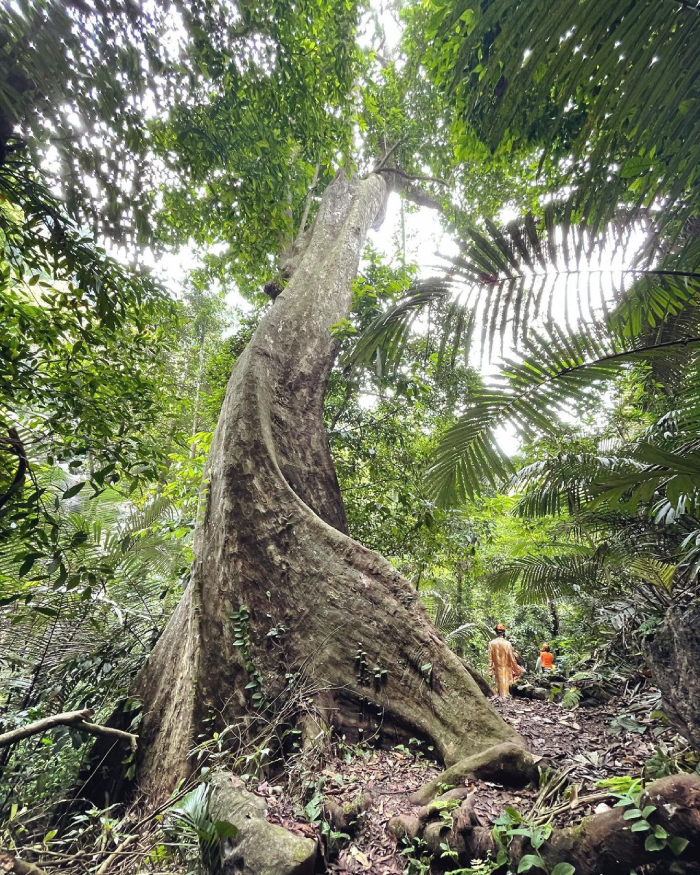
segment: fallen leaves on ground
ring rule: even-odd
[[[614,698],[604,705],[568,710],[553,702],[512,698],[492,701],[506,721],[518,731],[534,755],[539,756],[555,770],[567,772],[565,786],[573,786],[573,796],[555,820],[556,825],[574,822],[597,809],[595,804],[578,804],[577,800],[594,790],[597,780],[618,775],[639,775],[646,760],[655,748],[652,733],[643,716],[635,718],[644,731],[625,731],[616,737],[614,719],[629,711],[628,702]],[[336,757],[327,762],[322,772],[324,796],[331,796],[341,806],[353,802],[361,793],[370,792],[372,802],[355,833],[335,860],[329,864],[328,871],[344,875],[370,872],[374,875],[401,875],[407,860],[386,827],[391,816],[414,813],[417,808],[408,800],[411,794],[441,771],[431,761],[396,750],[367,750],[356,756]],[[531,810],[539,794],[539,787],[515,791],[493,782],[474,781],[469,784],[475,811],[483,826],[492,826],[506,805],[524,812]],[[304,824],[281,788],[265,783],[257,789],[270,805],[270,819],[299,834],[319,834],[319,824]]]

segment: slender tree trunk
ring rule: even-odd
[[[206,505],[198,527],[191,583],[133,690],[145,705],[139,747],[140,788],[160,798],[195,766],[186,757],[194,742],[229,723],[255,721],[251,694],[262,693],[267,702],[285,701],[289,678],[301,678],[315,689],[303,706],[326,724],[355,739],[372,735],[386,745],[413,735],[431,742],[446,764],[514,736],[476,686],[465,667],[433,629],[413,587],[382,558],[347,536],[343,505],[323,424],[324,393],[336,349],[329,329],[348,314],[352,288],[366,234],[385,196],[385,183],[378,174],[363,180],[338,177],[324,194],[313,226],[302,238],[290,282],[261,321],[255,335],[233,369],[208,462]],[[248,619],[230,618],[244,606]],[[375,680],[374,666],[387,673]]]
[[[465,622],[464,599],[464,564],[461,560],[457,560],[456,565],[456,598],[455,602],[457,622],[459,627]],[[464,658],[464,642],[460,639],[457,643],[457,652],[460,657]]]
[[[560,619],[558,610],[555,603],[549,600],[548,605],[550,614],[552,629],[552,634],[554,638],[558,637],[560,629]]]

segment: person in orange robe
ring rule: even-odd
[[[554,667],[554,658],[549,644],[544,642],[541,646],[537,665],[537,669],[546,672],[552,671]]]
[[[505,638],[505,627],[500,624],[495,627],[496,637],[489,642],[489,653],[490,673],[495,680],[497,695],[501,697],[510,697],[509,689],[514,677],[518,677],[526,671],[518,664],[513,647]]]

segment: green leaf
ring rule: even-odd
[[[567,862],[559,862],[552,870],[551,875],[574,875],[575,871],[575,867],[571,864]]]
[[[238,834],[238,828],[233,824],[227,821],[216,821],[214,824],[214,828],[218,837],[221,838],[236,838]]]
[[[654,164],[652,160],[644,158],[631,158],[622,166],[619,172],[619,176],[624,179],[633,178],[649,172],[653,168]]]
[[[642,811],[636,808],[625,811],[623,815],[623,819],[628,820],[640,818],[643,816]]]
[[[52,618],[58,616],[58,611],[52,608],[47,607],[43,606],[34,606],[33,610],[45,616]]]
[[[631,832],[636,832],[647,831],[651,829],[651,825],[645,820],[637,820],[631,827]]]
[[[68,499],[78,494],[83,488],[87,482],[83,481],[74,485],[63,492],[61,497],[64,499]]]
[[[646,836],[645,845],[645,849],[650,852],[662,850],[666,845],[666,841],[657,837],[653,835]]]
[[[546,871],[546,864],[540,855],[535,855],[529,854],[522,857],[519,864],[517,872],[519,873],[529,871],[535,867],[540,868]]]
[[[31,553],[26,555],[21,565],[18,573],[20,577],[24,576],[30,571],[34,564],[36,559],[42,554],[35,553]]]
[[[668,838],[667,843],[672,852],[677,856],[683,853],[683,852],[689,844],[689,840],[677,836]]]

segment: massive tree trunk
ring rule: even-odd
[[[209,458],[204,509],[195,540],[195,561],[188,589],[135,685],[144,706],[139,748],[140,787],[159,798],[193,768],[186,756],[195,742],[228,724],[254,725],[256,694],[263,695],[272,712],[296,690],[306,690],[297,718],[305,731],[325,723],[353,739],[374,735],[379,743],[392,744],[413,735],[433,744],[439,757],[447,764],[514,736],[479,690],[465,667],[434,631],[412,586],[382,558],[347,536],[343,505],[323,425],[323,399],[336,348],[329,329],[348,314],[352,285],[367,231],[385,198],[385,182],[378,174],[362,180],[339,175],[323,196],[315,222],[297,249],[292,279],[261,321],[251,342],[234,367]]]

